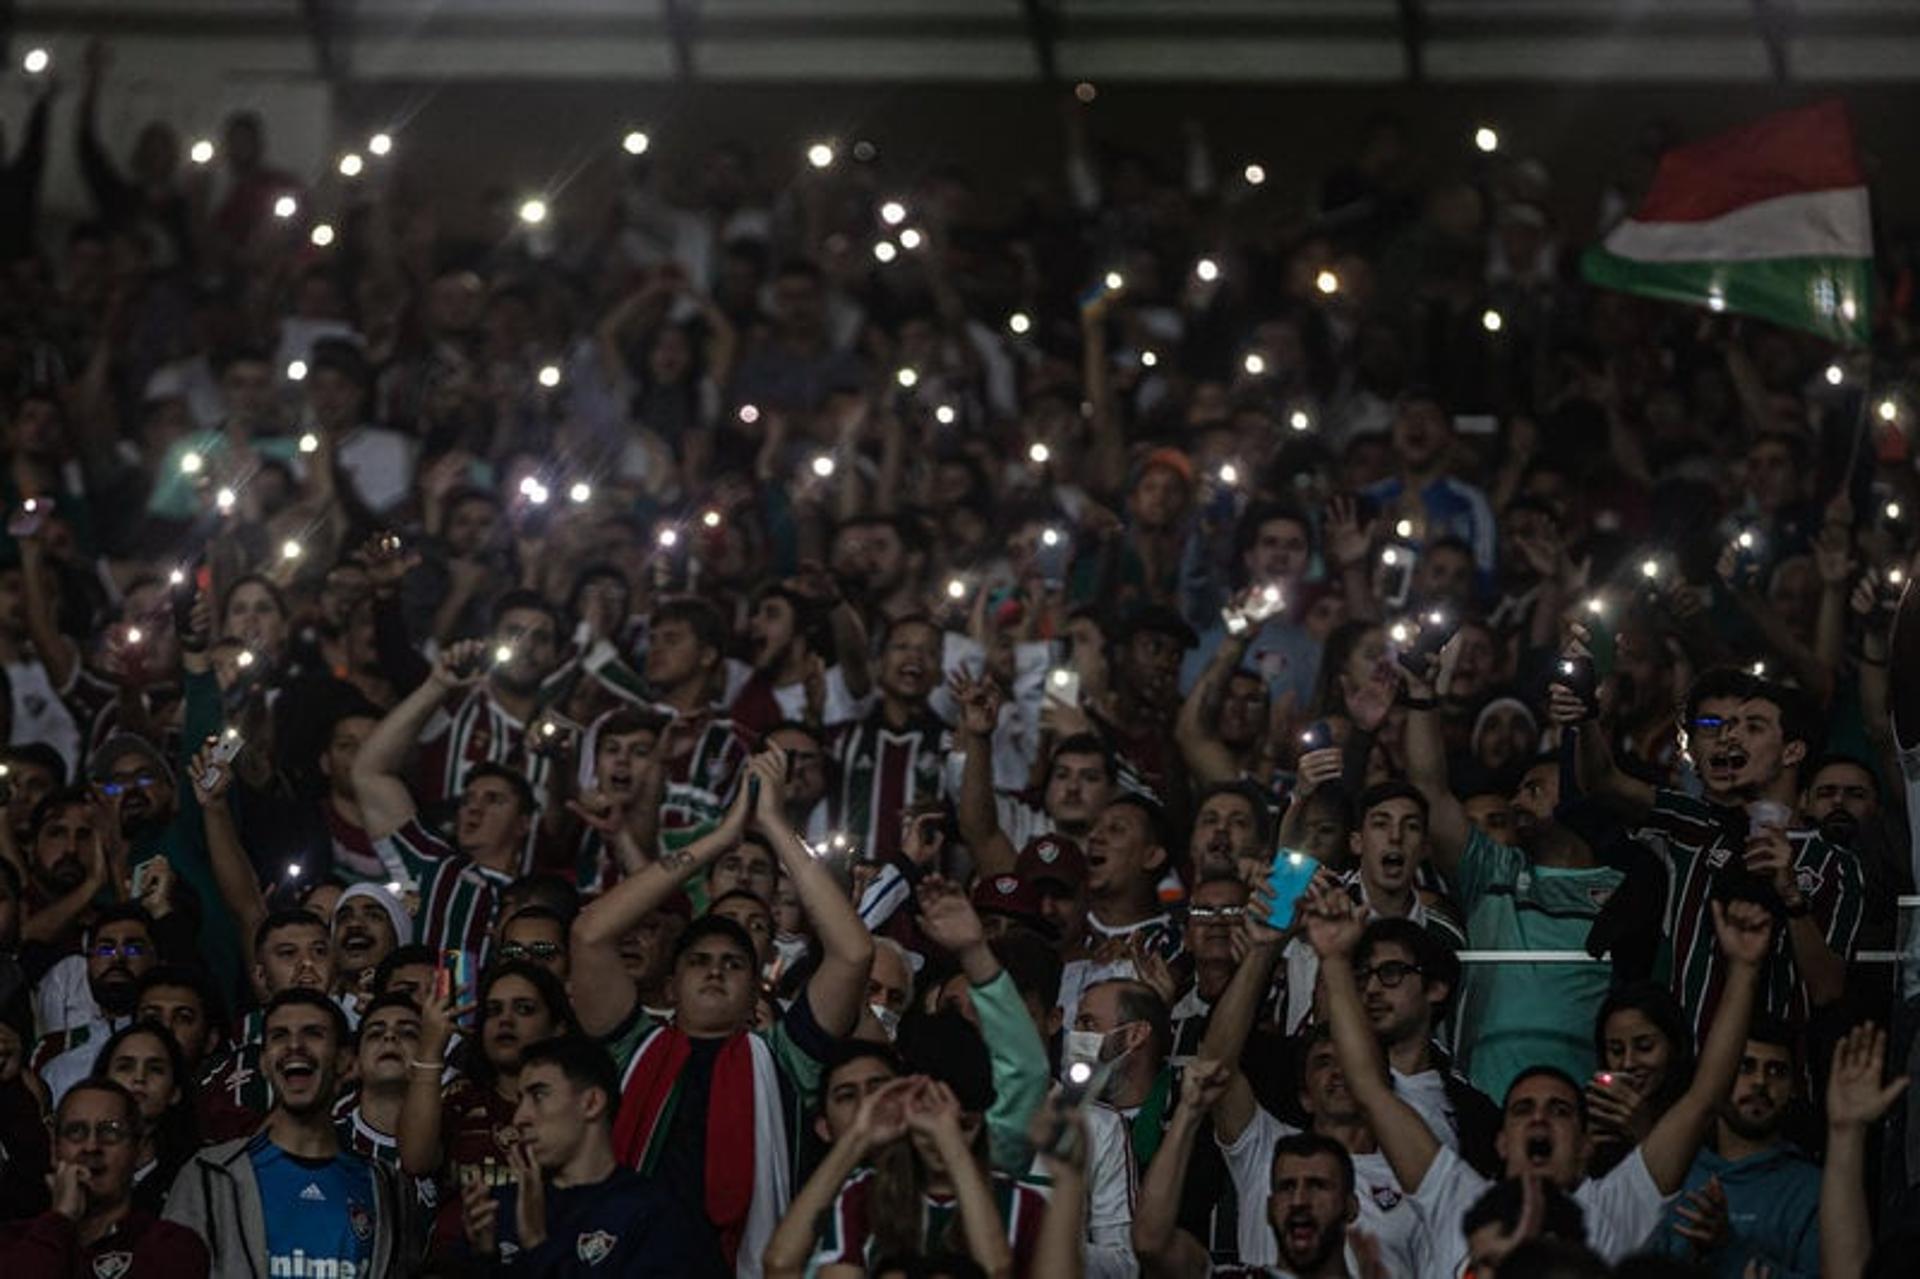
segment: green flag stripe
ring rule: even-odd
[[[1784,326],[1811,332],[1843,345],[1864,345],[1870,334],[1871,263],[1863,258],[1794,257],[1744,262],[1644,262],[1620,257],[1596,245],[1582,257],[1583,274],[1590,283],[1610,289],[1765,319]],[[1850,300],[1854,307],[1849,318],[1844,304]],[[1723,305],[1712,305],[1716,295]]]

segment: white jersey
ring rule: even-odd
[[[1233,1181],[1238,1207],[1238,1249],[1241,1263],[1252,1266],[1273,1266],[1279,1263],[1278,1243],[1268,1218],[1274,1148],[1280,1140],[1300,1132],[1257,1106],[1253,1118],[1235,1141],[1218,1143]],[[1383,1262],[1391,1279],[1415,1279],[1422,1274],[1426,1251],[1422,1222],[1382,1153],[1352,1155],[1360,1215],[1354,1225],[1378,1241]]]
[[[1659,1226],[1670,1196],[1661,1195],[1638,1148],[1602,1178],[1584,1180],[1570,1195],[1583,1211],[1589,1248],[1610,1265],[1639,1250]],[[1462,1223],[1467,1212],[1492,1184],[1447,1148],[1441,1148],[1430,1165],[1411,1199],[1426,1225],[1430,1250],[1427,1274],[1440,1279],[1463,1279],[1470,1270],[1470,1259]]]

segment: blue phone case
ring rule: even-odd
[[[1283,931],[1293,926],[1296,902],[1305,892],[1319,866],[1318,862],[1307,854],[1282,848],[1277,855],[1267,878],[1267,886],[1273,903],[1266,922],[1269,927]]]

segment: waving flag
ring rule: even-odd
[[[1756,317],[1815,333],[1846,345],[1863,344],[1869,336],[1872,240],[1868,194],[1846,108],[1836,100],[1769,116],[1752,124],[1663,154],[1642,206],[1583,256],[1586,279],[1602,287]]]

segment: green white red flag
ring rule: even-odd
[[[1846,107],[1837,99],[1768,116],[1758,122],[1665,152],[1643,204],[1582,257],[1586,279],[1601,287],[1755,317],[1823,336],[1847,346],[1866,343],[1870,329],[1872,235],[1868,194]]]

